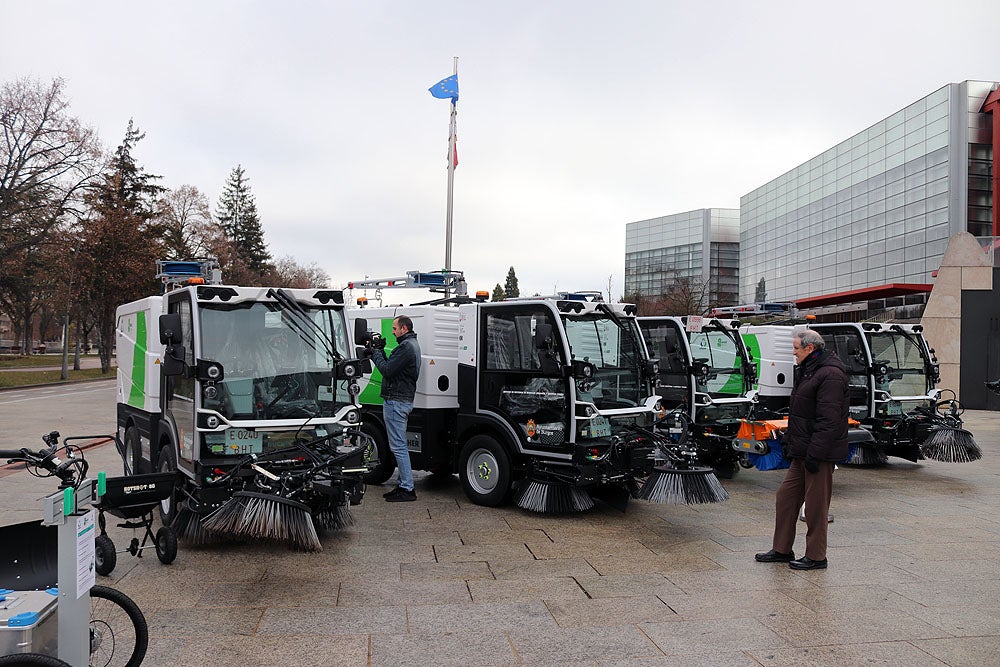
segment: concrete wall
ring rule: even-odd
[[[962,386],[962,354],[963,324],[970,319],[971,313],[963,313],[963,300],[970,304],[987,300],[993,289],[993,270],[991,256],[987,254],[972,235],[961,231],[950,238],[921,321],[930,346],[934,348],[941,368],[941,381],[938,388],[954,390],[958,394]]]

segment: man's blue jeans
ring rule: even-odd
[[[395,457],[397,465],[399,484],[401,488],[412,491],[414,486],[411,464],[406,442],[406,428],[408,417],[413,408],[413,403],[387,399],[383,405],[383,413],[388,439],[389,447]]]

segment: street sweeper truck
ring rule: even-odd
[[[659,375],[656,389],[666,410],[682,410],[689,420],[691,444],[697,449],[700,462],[713,468],[720,477],[730,478],[739,468],[740,455],[730,447],[743,419],[750,417],[756,400],[756,366],[739,332],[740,320],[695,316],[648,316],[637,318],[648,352],[659,360]]]
[[[623,508],[631,496],[662,502],[713,502],[726,494],[708,468],[690,471],[691,453],[653,432],[653,422],[664,411],[653,389],[658,364],[647,355],[631,305],[605,303],[597,293],[571,293],[487,302],[485,293],[469,298],[461,272],[426,274],[411,271],[405,277],[350,282],[352,290],[427,286],[431,275],[451,295],[418,305],[350,309],[347,316],[366,319],[375,331],[354,341],[364,347],[383,337],[388,354],[396,343],[390,332],[394,318],[404,314],[412,319],[422,352],[422,363],[407,434],[408,447],[414,469],[459,475],[467,497],[475,504],[497,507],[511,499],[521,508],[542,512],[583,511],[593,506],[593,495]],[[381,413],[380,375],[377,369],[362,380],[363,430],[377,442],[379,466],[368,476],[369,483],[383,483],[395,469]],[[664,477],[676,483],[673,492],[651,484]]]
[[[175,527],[179,535],[195,541],[214,535],[279,539],[305,549],[320,549],[316,528],[338,528],[349,521],[348,506],[360,502],[364,492],[365,452],[373,450],[370,440],[361,433],[357,381],[366,362],[352,358],[342,291],[326,289],[282,289],[223,285],[214,260],[156,263],[164,293],[119,306],[117,310],[117,422],[127,472],[176,472],[175,491],[159,507],[164,523]]]
[[[950,462],[968,462],[982,457],[971,433],[962,428],[962,408],[952,391],[935,388],[940,379],[937,358],[925,339],[921,324],[865,323],[809,323],[808,327],[820,333],[826,341],[826,347],[841,359],[849,376],[850,417],[858,422],[872,437],[852,443],[849,464],[868,465],[885,463],[890,455],[913,461],[928,459]],[[760,382],[758,389],[760,405],[771,410],[776,415],[787,407],[793,381],[792,335],[796,325],[752,325],[741,329],[749,348],[758,350]]]

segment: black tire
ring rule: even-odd
[[[136,667],[142,663],[148,647],[148,627],[142,612],[133,600],[119,590],[103,586],[93,586],[90,592],[91,602],[90,625],[91,657],[90,667]]]
[[[371,485],[380,485],[391,477],[396,467],[396,461],[388,446],[387,437],[384,430],[380,425],[367,422],[362,425],[361,431],[373,439],[379,462],[371,471],[365,474],[364,479],[365,483]],[[370,459],[370,453],[366,452],[365,459]]]
[[[177,537],[175,532],[172,528],[164,526],[159,529],[155,536],[155,549],[157,556],[161,563],[166,564],[172,563],[176,558],[178,547]]]
[[[466,495],[474,504],[492,507],[500,506],[506,501],[511,491],[513,474],[510,458],[504,448],[492,437],[485,435],[477,435],[470,439],[462,449],[459,461],[459,475]]]
[[[159,512],[162,523],[168,527],[174,520],[178,512],[177,504],[179,495],[175,484],[175,489],[172,494],[159,503]],[[157,460],[157,472],[177,472],[177,459],[172,445],[169,443],[161,447]]]
[[[0,666],[5,667],[71,667],[68,663],[55,657],[39,654],[29,653],[4,656],[0,656]]]
[[[142,463],[141,444],[138,430],[134,424],[130,424],[125,430],[124,439],[124,451],[123,456],[126,475],[130,475],[139,474]]]
[[[95,567],[97,574],[104,576],[108,575],[115,569],[117,561],[117,553],[113,541],[106,535],[100,535],[95,540]]]

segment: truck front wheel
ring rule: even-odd
[[[512,467],[510,458],[502,446],[492,437],[485,435],[477,435],[470,439],[463,448],[460,455],[459,473],[465,493],[474,504],[492,507],[500,506],[506,501],[511,489],[512,479]]]
[[[387,444],[387,437],[383,429],[378,424],[364,423],[361,428],[362,432],[372,438],[374,451],[365,451],[365,462],[372,458],[377,457],[379,463],[364,476],[365,483],[371,485],[380,485],[390,478],[395,469],[396,464],[395,459]]]
[[[167,498],[160,501],[159,511],[161,520],[165,526],[169,526],[177,516],[177,502],[179,495],[176,484],[174,490]],[[177,473],[177,464],[176,455],[171,444],[168,443],[161,448],[158,457],[158,472],[163,473]]]

